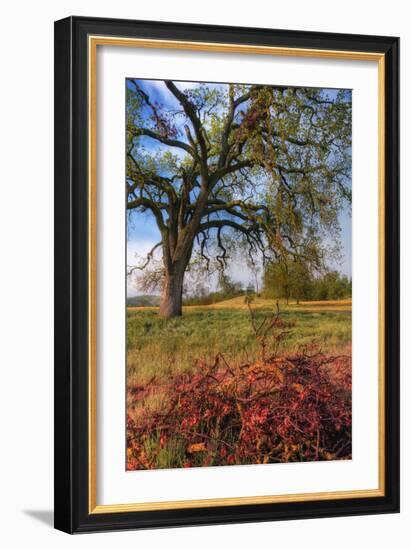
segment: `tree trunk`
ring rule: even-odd
[[[161,300],[159,314],[165,318],[170,318],[182,315],[182,297],[185,268],[181,266],[177,267],[168,272],[166,271],[163,290]]]

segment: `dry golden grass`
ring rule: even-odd
[[[325,301],[327,300],[317,301],[302,301],[301,300],[300,305],[313,306],[311,307],[322,306],[351,306],[352,304],[352,299],[350,298],[351,299],[339,300],[331,300]]]
[[[302,301],[298,304],[293,301],[287,305],[285,301],[280,300],[280,309],[284,311],[332,311],[351,312],[352,306],[352,299],[344,300],[318,301]],[[234,298],[206,306],[202,305],[198,305],[184,306],[184,310],[188,311],[197,310],[214,310],[225,309],[244,310],[248,307],[243,296],[239,296]],[[257,297],[252,302],[252,309],[264,309],[276,311],[276,300]],[[127,307],[128,311],[156,311],[159,307],[147,306],[141,307]]]

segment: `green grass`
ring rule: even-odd
[[[139,310],[135,309],[127,311],[127,356],[128,382],[140,384],[155,375],[164,379],[171,374],[190,371],[199,358],[212,363],[217,353],[223,353],[228,362],[241,363],[254,361],[258,356],[259,347],[251,327],[249,312],[245,308],[215,309],[205,307],[186,308],[183,316],[167,320],[161,319],[155,309]],[[344,347],[351,342],[351,313],[347,311],[311,311],[298,311],[291,307],[281,313],[284,321],[295,321],[296,325],[291,329],[291,333],[282,345],[281,352],[286,353],[297,351],[298,347],[317,342],[324,352],[331,352]],[[254,310],[257,321],[272,314],[272,309],[259,308]]]

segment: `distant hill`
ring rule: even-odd
[[[158,306],[159,306],[160,302],[160,298],[159,296],[151,295],[139,295],[141,296],[136,296],[127,298],[127,306],[137,307]]]

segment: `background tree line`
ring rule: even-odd
[[[244,287],[240,282],[234,282],[225,272],[219,277],[217,290],[211,291],[206,285],[198,284],[194,292],[184,296],[184,305],[209,305],[240,296],[249,295],[258,295],[268,299],[293,300],[297,302],[304,301],[319,301],[349,299],[352,295],[352,279],[334,269],[321,274],[312,275],[306,267],[299,262],[293,262],[288,265],[279,262],[269,264],[266,268],[263,275],[262,290],[259,295],[252,283]]]
[[[302,300],[337,300],[351,298],[352,294],[352,279],[335,270],[328,271],[323,274],[313,275],[305,264],[298,261],[288,263],[280,262],[270,263],[264,271],[263,282],[263,297],[267,298],[284,299],[288,302],[291,298],[298,303]]]

